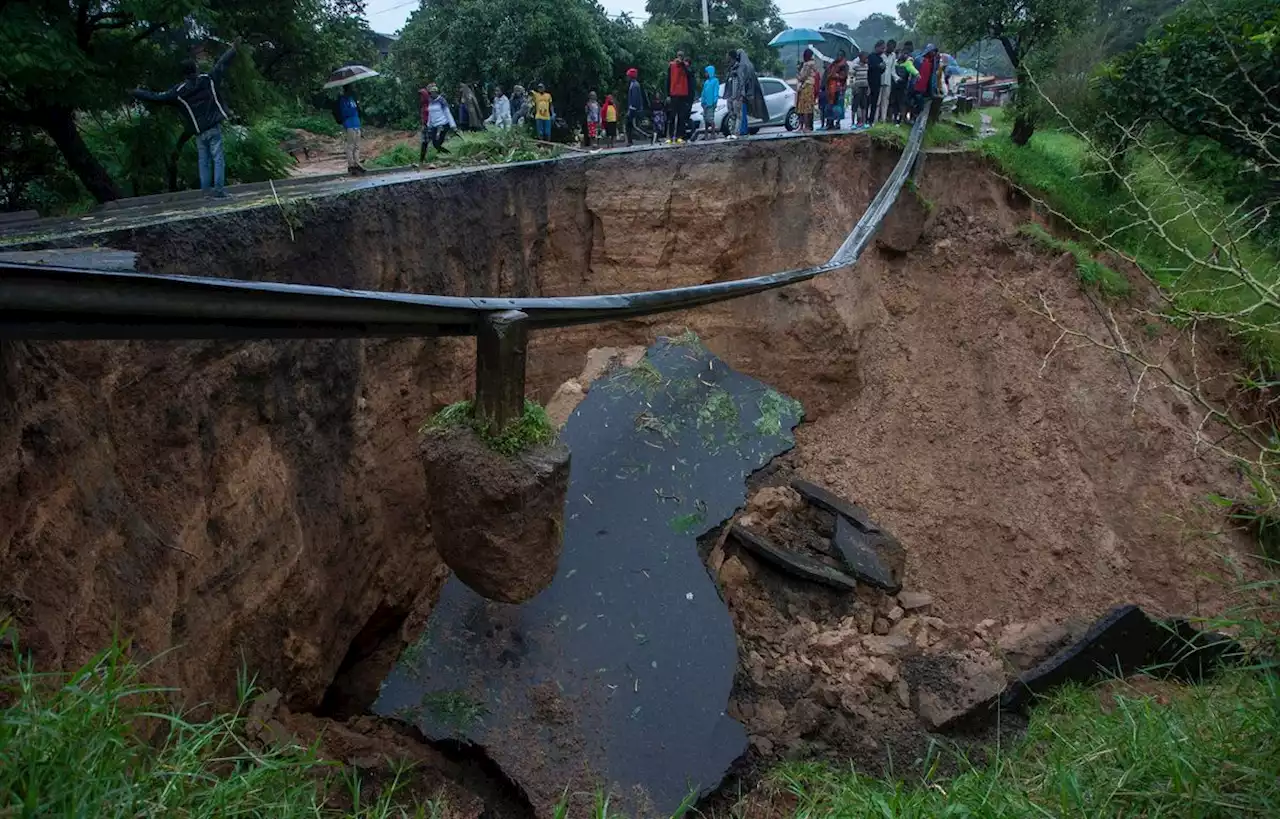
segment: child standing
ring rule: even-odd
[[[596,91],[593,91],[589,93],[585,111],[586,113],[586,145],[589,147],[596,143],[599,126],[601,119],[601,109],[597,99]]]
[[[852,110],[851,118],[853,127],[857,128],[869,125],[868,110],[870,99],[869,72],[868,52],[862,51],[858,55],[853,67],[854,78],[851,104]]]
[[[618,111],[612,95],[606,95],[604,102],[601,116],[603,121],[605,134],[608,139],[608,147],[613,148],[615,144],[617,133]]]
[[[706,76],[701,92],[700,101],[702,105],[704,128],[709,136],[715,134],[715,112],[720,96],[720,83],[716,75],[715,66],[709,65],[704,68]]]
[[[652,98],[650,105],[653,133],[653,143],[658,142],[666,132],[667,116],[662,100],[656,93]]]
[[[552,95],[546,91],[544,83],[538,83],[532,95],[537,138],[550,141],[552,132],[552,122],[554,114]]]

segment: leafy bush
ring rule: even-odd
[[[331,113],[324,111],[310,111],[286,113],[280,117],[281,124],[290,129],[307,131],[311,133],[329,136],[339,136],[342,132],[342,128],[334,119]]]
[[[419,159],[419,151],[404,143],[398,143],[365,164],[371,167],[382,168],[398,167],[417,163]]]

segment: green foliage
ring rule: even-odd
[[[238,35],[246,42],[231,64],[219,97],[239,121],[252,123],[271,110],[312,96],[336,63],[372,59],[372,47],[362,18],[363,0],[291,0],[282,4],[247,0],[32,0],[5,4],[0,29],[0,122],[43,133],[62,156],[58,163],[45,163],[51,177],[38,186],[48,193],[65,187],[55,178],[65,172],[76,176],[85,190],[101,202],[129,193],[152,191],[155,177],[166,182],[158,189],[169,190],[176,177],[173,154],[182,127],[174,112],[148,105],[149,120],[136,113],[126,123],[120,113],[130,102],[129,89],[140,86],[164,90],[180,80],[180,60],[195,54],[207,61],[223,52]],[[239,180],[275,176],[279,166],[261,166],[251,161],[235,171]],[[269,159],[252,133],[240,156]],[[22,158],[19,165],[32,166],[33,158]],[[27,144],[34,155],[46,149]],[[104,137],[94,144],[92,129]]]
[[[420,153],[408,144],[399,143],[392,146],[366,163],[368,167],[381,168],[390,168],[416,164],[419,160]]]
[[[761,434],[767,436],[776,436],[783,433],[783,420],[792,417],[803,418],[803,407],[799,401],[781,394],[772,389],[768,389],[761,398],[758,405],[761,415],[755,422],[755,428]]]
[[[253,693],[248,681],[243,679],[238,711],[201,720],[167,706],[168,691],[142,684],[139,668],[128,660],[124,648],[117,643],[68,674],[37,674],[30,660],[14,648],[15,673],[0,682],[0,816],[179,816],[197,819],[236,815],[311,818],[350,816],[366,819],[404,816],[407,809],[418,816],[438,815],[441,805],[396,805],[408,783],[400,771],[370,803],[361,800],[361,782],[318,758],[315,749],[288,745],[258,747],[247,738],[245,709]],[[341,811],[333,805],[334,797],[343,792],[355,808]]]
[[[1263,366],[1267,372],[1280,371],[1280,334],[1274,328],[1277,317],[1234,279],[1225,279],[1216,271],[1188,265],[1184,250],[1199,259],[1210,258],[1216,244],[1231,243],[1242,265],[1267,287],[1280,283],[1280,265],[1274,253],[1226,234],[1239,223],[1223,221],[1227,208],[1220,193],[1203,186],[1196,195],[1195,216],[1185,211],[1187,190],[1173,190],[1166,169],[1168,159],[1135,152],[1131,158],[1132,174],[1127,187],[1109,184],[1107,174],[1098,173],[1085,142],[1072,135],[1051,131],[1038,132],[1025,147],[1014,146],[1006,135],[984,139],[978,144],[1015,182],[1031,191],[1080,228],[1105,237],[1169,291],[1180,309],[1212,315],[1231,315],[1246,309],[1255,322],[1250,325],[1232,325],[1248,361]],[[1149,207],[1152,220],[1162,225],[1168,239],[1152,230],[1148,221],[1133,218]],[[1205,226],[1218,226],[1206,234]]]
[[[1092,252],[1078,241],[1058,239],[1037,223],[1029,222],[1020,226],[1018,233],[1029,238],[1044,249],[1059,253],[1069,253],[1075,258],[1077,265],[1077,272],[1083,285],[1096,288],[1108,297],[1120,297],[1128,295],[1131,289],[1130,284],[1123,275],[1095,259]]]
[[[775,783],[799,796],[796,816],[874,816],[901,819],[960,817],[995,819],[1060,816],[1087,817],[1193,817],[1272,816],[1280,814],[1280,789],[1276,788],[1275,771],[1280,769],[1280,676],[1251,670],[1232,672],[1219,682],[1195,687],[1160,686],[1167,703],[1147,688],[1113,682],[1107,694],[1080,688],[1062,689],[1036,708],[1026,734],[1010,748],[997,748],[985,764],[955,757],[956,775],[942,776],[943,760],[935,749],[921,780],[877,779],[812,763],[789,763],[775,775]],[[1109,708],[1100,706],[1105,695]]]
[[[313,111],[299,111],[287,112],[279,117],[279,122],[286,128],[306,131],[310,133],[328,136],[340,136],[343,128],[327,113],[321,112]],[[361,103],[363,109],[363,97]]]
[[[1163,33],[1113,62],[1104,74],[1098,89],[1108,114],[1120,128],[1155,121],[1178,133],[1209,138],[1236,154],[1275,167],[1274,138],[1264,137],[1274,129],[1276,106],[1273,90],[1280,86],[1280,55],[1260,35],[1280,28],[1280,3],[1253,0],[1218,0],[1188,3],[1166,21]]]
[[[447,406],[426,421],[420,430],[421,434],[438,434],[447,430],[464,427],[472,429],[488,447],[502,455],[514,456],[534,447],[550,443],[555,440],[557,433],[544,408],[535,402],[525,399],[523,415],[511,422],[497,434],[490,434],[487,425],[477,418],[472,400],[465,400]]]
[[[1016,70],[1020,91],[1013,133],[1015,143],[1024,144],[1034,131],[1038,114],[1031,95],[1024,90],[1030,88],[1029,59],[1055,50],[1085,19],[1091,4],[1089,0],[975,0],[961,5],[943,0],[922,0],[918,23],[922,29],[936,33],[943,42],[953,45],[967,45],[989,37],[1001,43],[1012,66]]]

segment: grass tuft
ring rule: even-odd
[[[1109,297],[1123,297],[1129,295],[1131,288],[1129,281],[1120,273],[1096,260],[1088,248],[1076,241],[1058,239],[1037,223],[1029,222],[1020,226],[1018,232],[1046,250],[1071,253],[1076,260],[1078,275],[1083,285],[1096,287],[1101,293]]]
[[[522,415],[496,434],[489,434],[486,424],[476,417],[473,401],[468,400],[460,401],[445,407],[426,421],[419,430],[420,434],[438,434],[447,430],[464,427],[472,429],[490,449],[509,457],[519,454],[535,447],[553,442],[558,437],[544,407],[526,398]]]
[[[13,648],[14,672],[0,681],[0,816],[176,816],[199,819],[237,815],[290,818],[438,816],[442,806],[425,802],[411,808],[395,804],[408,783],[403,770],[368,800],[356,775],[318,758],[316,749],[292,745],[261,746],[248,736],[245,712],[254,692],[249,680],[242,680],[239,709],[201,721],[168,706],[169,690],[142,684],[140,668],[128,659],[125,648],[117,642],[71,673],[47,674],[36,672],[30,659]]]

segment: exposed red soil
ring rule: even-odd
[[[1117,602],[1137,602],[1154,613],[1207,614],[1225,606],[1228,590],[1213,580],[1227,556],[1250,571],[1249,546],[1205,498],[1241,491],[1241,478],[1226,461],[1191,445],[1202,414],[1153,376],[1136,388],[1114,354],[1055,341],[1060,331],[1034,311],[1047,303],[1062,324],[1105,337],[1105,320],[1082,294],[1072,265],[1036,249],[1014,232],[1031,214],[974,157],[938,156],[927,162],[920,191],[932,203],[918,247],[870,250],[856,268],[781,290],[679,314],[535,334],[529,354],[531,388],[542,401],[578,371],[593,346],[641,344],[690,326],[727,363],[802,400],[808,414],[785,468],[854,500],[901,541],[907,552],[907,588],[933,597],[917,650],[990,651],[1010,624],[1092,617]],[[144,655],[172,649],[158,670],[194,699],[230,700],[242,661],[298,711],[318,707],[336,676],[367,696],[369,681],[351,670],[367,657],[387,657],[428,613],[443,571],[432,541],[416,429],[428,413],[470,392],[473,369],[469,340],[0,344],[0,614],[13,613],[43,666],[70,666],[99,649],[118,626]],[[146,270],[188,273],[194,264],[244,277],[420,292],[537,295],[636,291],[751,275],[820,262],[837,246],[893,163],[893,153],[853,138],[737,143],[478,171],[320,200],[297,227],[268,207],[104,236],[101,243],[139,250]],[[917,748],[919,702],[905,660],[881,667],[864,641],[893,608],[882,595],[846,599],[777,581],[771,571],[743,558],[728,596],[743,639],[741,683],[733,704],[755,740],[748,767],[807,752],[874,765],[897,740],[875,739],[882,726],[911,723],[900,748]],[[1191,346],[1167,329],[1148,339],[1145,318],[1123,304],[1108,306],[1130,344],[1169,352],[1171,367],[1190,373]],[[1226,354],[1200,341],[1196,360],[1211,372]],[[1139,282],[1137,305],[1152,298]]]

